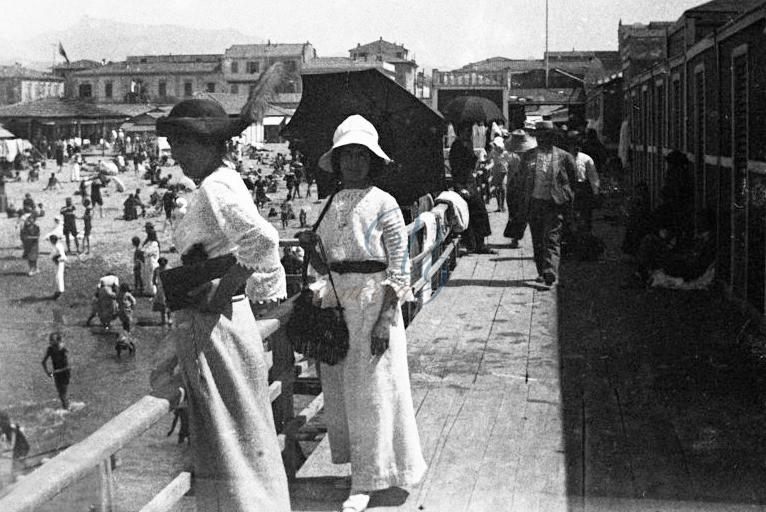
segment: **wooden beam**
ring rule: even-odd
[[[191,473],[187,472],[182,472],[155,496],[148,504],[141,508],[140,512],[165,512],[171,510],[177,503],[191,488]]]

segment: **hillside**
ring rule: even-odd
[[[24,40],[10,40],[0,37],[0,63],[10,63],[17,62],[39,69],[44,62],[48,68],[55,57],[57,63],[63,62],[63,58],[58,55],[58,43],[61,42],[70,60],[89,59],[99,61],[103,59],[114,61],[124,60],[127,55],[158,54],[208,54],[221,53],[232,44],[255,43],[264,42],[261,38],[245,34],[234,29],[220,30],[197,29],[175,25],[160,25],[136,24],[85,17],[74,25]]]

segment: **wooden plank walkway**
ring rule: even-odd
[[[489,242],[499,250],[499,255],[468,255],[461,257],[452,277],[431,303],[427,304],[407,329],[413,394],[424,455],[430,467],[423,481],[408,492],[396,489],[374,494],[369,508],[376,510],[460,512],[507,511],[554,511],[567,509],[567,480],[559,376],[559,352],[557,342],[557,290],[544,291],[537,285],[530,240],[526,238],[519,249],[510,249],[502,235],[505,215],[490,214],[494,234]],[[337,510],[349,491],[349,466],[330,464],[329,445],[324,439],[301,469],[291,490],[294,510],[309,511]]]
[[[373,511],[489,512],[498,511],[766,511],[766,438],[762,433],[766,418],[766,380],[763,363],[735,341],[743,322],[715,294],[620,288],[630,269],[612,248],[603,262],[565,262],[562,268],[563,287],[544,292],[531,280],[536,276],[528,237],[520,249],[510,250],[501,236],[505,216],[490,213],[494,234],[489,241],[501,251],[498,255],[462,256],[450,281],[407,329],[414,401],[424,454],[430,469],[416,488],[375,493],[369,508]],[[294,511],[337,511],[349,491],[349,466],[331,465],[328,444],[323,440],[302,468],[291,488]],[[596,231],[614,249],[619,246],[620,231],[604,222],[596,222]]]

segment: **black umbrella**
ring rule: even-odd
[[[483,123],[488,124],[494,121],[505,122],[503,114],[499,107],[492,101],[485,98],[474,96],[462,96],[455,99],[449,103],[442,109],[442,113],[449,122],[456,126],[462,123]]]
[[[381,147],[393,161],[376,184],[393,195],[402,206],[411,204],[424,194],[444,190],[444,163],[442,145],[444,122],[442,116],[376,69],[365,69],[358,71],[302,74],[303,91],[301,101],[293,117],[280,134],[291,142],[291,147],[299,150],[305,155],[309,169],[315,170],[321,196],[329,192],[329,176],[317,167],[318,158],[332,147],[333,134],[338,125],[350,115],[361,114],[374,125],[379,134]]]

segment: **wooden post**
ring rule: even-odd
[[[112,472],[112,462],[110,457],[102,461],[99,466],[100,476],[101,497],[100,504],[100,512],[113,512],[114,508],[114,490]]]

